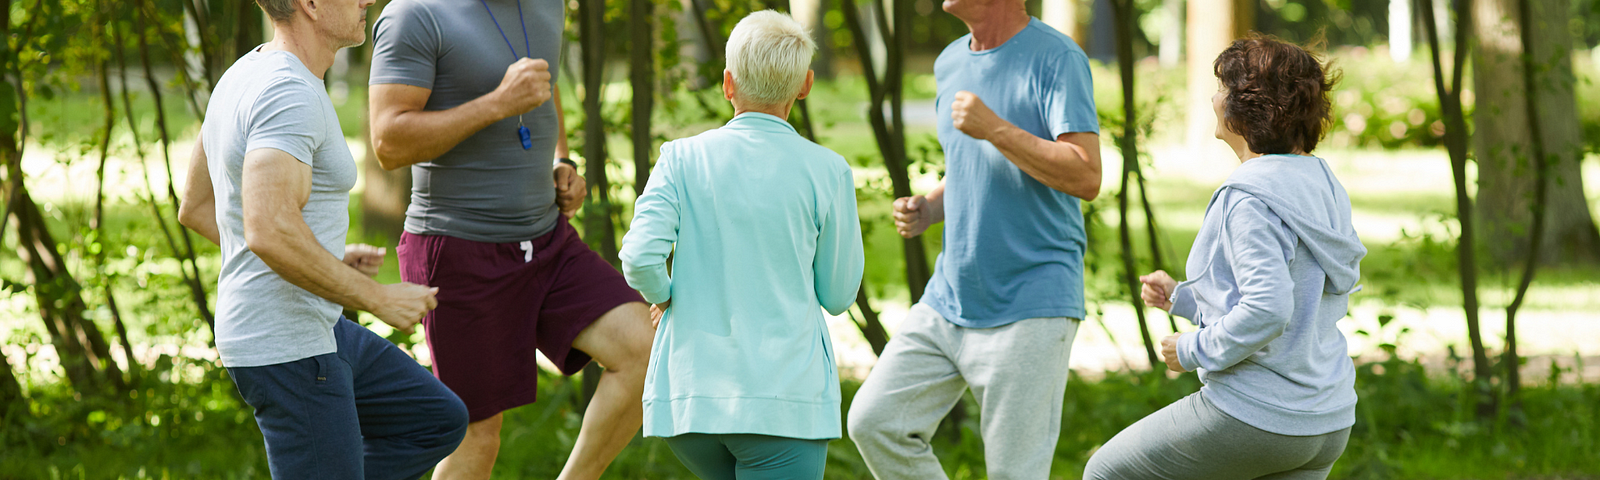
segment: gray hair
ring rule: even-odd
[[[765,10],[750,14],[739,22],[730,35],[726,50],[727,67],[736,81],[736,94],[751,102],[762,105],[785,105],[797,97],[806,77],[816,44],[801,25],[788,15],[771,10]]]
[[[293,17],[297,9],[297,0],[255,0],[258,5],[268,16],[272,21],[281,23],[290,21]]]

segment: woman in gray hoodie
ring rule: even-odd
[[[1347,194],[1325,161],[1310,155],[1331,120],[1329,90],[1336,81],[1317,58],[1300,47],[1261,35],[1235,41],[1213,64],[1222,87],[1213,98],[1218,138],[1231,145],[1242,163],[1212,196],[1185,268],[1190,280],[1179,283],[1162,270],[1141,277],[1145,302],[1191,320],[1200,330],[1166,337],[1161,343],[1165,362],[1174,372],[1199,371],[1203,389],[1137,422],[1111,439],[1089,459],[1084,479],[1324,479],[1346,445],[1355,415],[1354,367],[1336,322],[1347,315],[1349,295],[1358,290],[1359,261],[1367,253],[1351,225],[1351,206]]]

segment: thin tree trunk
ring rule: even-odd
[[[885,117],[884,108],[885,101],[900,96],[903,60],[896,50],[902,48],[902,42],[895,39],[897,34],[890,31],[882,18],[889,13],[880,9],[878,13],[881,39],[889,53],[885,78],[880,82],[873,64],[869,41],[860,17],[860,11],[854,0],[841,0],[841,6],[848,26],[854,37],[854,41],[871,97],[867,115],[890,177],[894,198],[912,196],[906,155],[900,108],[893,108],[894,120]],[[927,262],[925,247],[920,236],[903,240],[907,284],[913,304],[919,300],[931,275]],[[906,2],[895,2],[899,5]]]
[[[630,0],[631,43],[630,48],[630,78],[632,89],[632,137],[635,177],[634,184],[636,195],[642,195],[648,180],[651,167],[651,153],[653,149],[653,139],[651,133],[654,91],[653,5],[652,0]]]
[[[176,235],[171,231],[150,183],[148,163],[138,134],[133,126],[137,125],[126,79],[127,64],[121,52],[122,39],[113,25],[113,38],[118,47],[113,49],[121,70],[122,92],[125,110],[144,174],[148,201],[157,224],[174,256],[180,263],[180,276],[189,289],[198,312],[214,334],[214,317],[210,310],[196,260],[192,243],[187,231],[180,226]],[[170,141],[159,83],[154,77],[149,57],[142,3],[133,5],[134,33],[147,85],[150,90],[155,107],[157,133],[162,147],[167,176],[167,193],[173,207],[174,219],[179,201],[175,191],[170,159]]]
[[[1166,266],[1160,240],[1160,236],[1153,211],[1153,207],[1148,198],[1148,190],[1146,186],[1146,179],[1142,171],[1142,166],[1135,161],[1134,166],[1135,179],[1140,195],[1139,199],[1142,206],[1146,222],[1148,240],[1152,256],[1153,270],[1166,270]],[[1166,312],[1165,316],[1173,333],[1178,333],[1179,331],[1175,318],[1170,312]]]
[[[1131,29],[1135,26],[1136,17],[1131,0],[1112,0],[1113,15],[1116,26],[1116,50],[1121,81],[1124,117],[1122,134],[1119,139],[1123,166],[1120,189],[1118,193],[1120,242],[1123,261],[1123,281],[1128,290],[1130,303],[1134,309],[1152,371],[1160,371],[1163,364],[1158,355],[1145,313],[1145,307],[1140,294],[1140,284],[1137,278],[1135,253],[1132,246],[1129,207],[1130,182],[1138,167],[1137,123]]]
[[[25,415],[28,411],[22,389],[5,355],[0,352],[0,426],[8,427],[21,422],[16,421],[18,417]],[[1,212],[0,217],[5,215]]]
[[[1456,13],[1455,48],[1448,88],[1445,72],[1441,64],[1442,53],[1432,0],[1422,0],[1414,4],[1423,19],[1426,39],[1430,47],[1434,82],[1445,123],[1444,141],[1452,166],[1457,212],[1460,228],[1456,254],[1465,315],[1473,361],[1476,413],[1480,419],[1490,418],[1497,408],[1494,391],[1491,385],[1493,372],[1481,334],[1478,289],[1478,269],[1476,263],[1476,218],[1473,212],[1473,201],[1468,191],[1466,174],[1469,150],[1469,135],[1461,100],[1461,89],[1463,74],[1471,44],[1471,0],[1455,0],[1454,9]]]
[[[39,311],[68,379],[79,392],[93,394],[107,385],[120,390],[124,385],[120,369],[109,359],[109,347],[94,323],[84,317],[86,306],[81,294],[81,286],[72,276],[39,208],[27,190],[21,164],[21,146],[26,134],[26,94],[13,79],[20,81],[21,75],[17,68],[19,54],[11,49],[9,42],[0,42],[0,64],[7,68],[0,77],[0,96],[6,97],[0,104],[0,161],[4,161],[9,183],[8,190],[7,216],[15,219],[19,257],[27,266],[25,280],[31,283]],[[0,38],[12,38],[10,0],[0,0]],[[16,45],[28,45],[32,40],[32,27],[45,8],[42,1],[34,9],[22,36],[16,39]]]
[[[1530,141],[1535,171],[1535,196],[1531,207],[1532,225],[1528,245],[1541,246],[1544,238],[1549,198],[1549,176],[1552,160],[1559,161],[1548,156],[1544,142],[1537,140],[1545,138],[1538,102],[1545,85],[1536,81],[1536,72],[1546,69],[1535,55],[1533,35],[1535,22],[1529,0],[1517,0],[1521,42],[1526,52],[1521,56],[1523,82],[1527,87],[1524,103],[1530,137],[1536,140]],[[1502,363],[1506,369],[1506,399],[1514,410],[1520,410],[1521,406],[1518,396],[1520,388],[1520,359],[1517,351],[1516,328],[1515,318],[1523,303],[1537,271],[1541,248],[1529,248],[1515,297],[1506,310],[1506,347]],[[1540,26],[1544,28],[1552,28],[1548,25]]]
[[[583,150],[586,170],[586,180],[590,189],[584,205],[585,239],[614,267],[620,264],[616,242],[606,170],[605,127],[601,109],[601,91],[603,84],[605,54],[604,7],[602,0],[579,0],[580,33],[584,87],[585,130]],[[597,388],[601,372],[598,366],[592,362],[584,368],[581,404],[586,408]]]
[[[100,143],[100,161],[96,170],[96,191],[91,230],[96,236],[96,241],[103,244],[106,231],[104,224],[105,174],[109,158],[109,152],[115,121],[115,103],[111,92],[107,61],[98,61],[97,72],[104,110],[103,136]],[[94,255],[96,263],[96,272],[103,284],[103,291],[126,361],[125,365],[129,383],[138,384],[138,366],[120,309],[117,305],[112,285],[112,279],[105,271],[106,250],[101,247]],[[105,41],[105,32],[96,30],[96,38]]]

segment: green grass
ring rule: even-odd
[[[267,469],[259,430],[222,369],[207,362],[177,360],[160,362],[133,393],[84,397],[55,382],[30,387],[29,414],[3,434],[6,455],[0,457],[0,478],[125,479],[148,478],[232,479],[265,477]],[[1600,449],[1600,386],[1551,382],[1527,388],[1522,397],[1526,413],[1483,422],[1473,420],[1463,381],[1459,377],[1428,377],[1419,364],[1393,359],[1359,367],[1357,386],[1361,399],[1350,443],[1331,476],[1336,479],[1428,478],[1433,479],[1592,478],[1600,473],[1592,453]],[[1199,388],[1193,373],[1171,379],[1113,372],[1095,380],[1074,375],[1068,386],[1051,478],[1077,479],[1092,452],[1122,428]],[[559,471],[582,423],[574,400],[580,379],[541,374],[539,403],[508,411],[494,478],[549,478]],[[933,447],[952,479],[985,478],[979,413],[970,397],[963,405],[969,415],[961,425],[943,425]],[[635,438],[604,478],[691,479],[660,439]],[[827,479],[870,479],[852,442],[843,438],[830,444]],[[855,379],[844,380],[845,411],[859,384]]]

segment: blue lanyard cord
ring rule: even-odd
[[[514,48],[487,4],[486,0],[479,0],[483,6],[500,33],[508,48],[513,56],[513,62],[519,59]],[[525,43],[525,51],[531,58],[531,48],[527,33],[526,26],[521,5],[521,0],[516,0],[519,19],[521,25]]]

